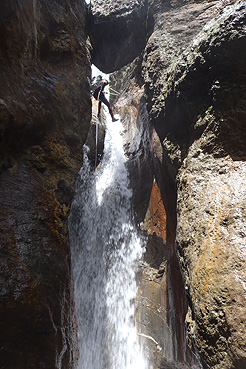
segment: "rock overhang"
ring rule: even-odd
[[[148,0],[141,1],[137,0],[122,1],[118,0],[108,0],[107,2],[100,0],[92,0],[89,10],[89,33],[92,46],[92,63],[96,65],[99,69],[106,73],[110,73],[119,69],[128,64],[140,55],[146,44],[148,36],[153,26],[152,16],[149,7]]]

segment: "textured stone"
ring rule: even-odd
[[[128,89],[121,99],[122,103],[120,109],[124,112],[124,106],[134,105],[136,122],[140,111],[147,113],[144,106],[146,97],[149,115],[145,129],[138,134],[132,143],[132,131],[139,132],[132,123],[130,131],[131,144],[128,144],[132,183],[135,193],[134,201],[138,222],[144,218],[148,207],[150,215],[145,219],[148,232],[155,232],[149,239],[146,256],[146,261],[140,294],[140,334],[150,352],[154,367],[200,367],[199,360],[203,368],[226,369],[242,369],[246,368],[245,309],[245,163],[246,121],[245,100],[246,48],[245,39],[246,10],[244,1],[167,1],[150,1],[155,21],[155,27],[145,49],[142,65],[142,74],[145,84],[145,98],[141,98],[142,107],[138,110]],[[161,239],[161,227],[154,227],[151,222],[158,218],[151,207],[152,196],[149,184],[155,175],[165,211],[166,237],[166,249]],[[154,156],[150,165],[143,165],[145,136],[146,131],[151,142],[155,132],[149,127],[152,122],[160,138],[154,142]],[[164,320],[168,330],[165,343],[157,327],[161,328]],[[132,116],[126,113],[128,122],[132,122]],[[166,347],[170,347],[168,354],[161,350]],[[187,345],[186,334],[190,345],[190,351]],[[159,213],[163,221],[163,211]],[[168,250],[164,255],[160,250]]]
[[[0,303],[1,325],[1,351],[0,368],[73,368],[76,360],[76,338],[74,334],[75,323],[73,315],[73,293],[70,266],[70,256],[66,221],[73,192],[73,184],[82,160],[82,145],[86,137],[90,120],[89,77],[90,69],[84,29],[85,25],[85,6],[83,1],[28,1],[3,1],[1,5],[0,23],[1,35],[0,58],[1,71],[0,102],[0,232],[1,274]]]
[[[161,195],[160,190],[156,182],[154,181],[150,197],[149,207],[146,213],[143,226],[143,229],[148,231],[152,234],[156,234],[157,235],[162,239],[164,244],[166,244],[166,212]]]
[[[91,0],[91,7],[90,30],[90,37],[93,49],[92,58],[92,62],[101,70],[106,73],[112,72],[121,68],[132,61],[139,55],[145,46],[149,30],[152,25],[150,12],[148,10],[148,1],[130,0],[125,1],[119,0],[109,0],[105,1],[99,0]]]
[[[160,164],[163,154],[160,141],[149,119],[146,108],[146,99],[141,95],[143,91],[140,87],[143,82],[139,75],[140,70],[139,66],[140,60],[136,60],[133,64],[126,67],[114,74],[111,79],[114,83],[114,88],[119,91],[123,90],[116,105],[126,130],[125,137],[125,146],[129,158],[128,167],[130,171],[130,179],[133,192],[133,202],[136,222],[143,222],[142,227],[148,238],[144,260],[138,277],[140,286],[138,296],[137,311],[138,333],[149,363],[153,369],[166,368],[188,368],[193,365],[193,368],[197,368],[197,360],[190,350],[185,339],[185,317],[187,310],[187,304],[182,277],[180,272],[174,247],[175,223],[170,220],[170,212],[166,215],[166,208],[171,198],[170,194],[163,200],[163,184],[167,175],[160,173],[161,168]],[[154,146],[156,155],[151,154]],[[154,172],[157,182],[153,177]],[[161,185],[162,192],[158,186]]]
[[[162,138],[165,136],[165,132],[159,132],[159,126],[163,126],[163,119],[165,116],[166,99],[165,92],[169,77],[173,67],[186,48],[193,39],[201,30],[204,25],[222,11],[225,6],[236,1],[198,1],[192,2],[188,0],[182,1],[169,1],[165,2],[159,1],[153,1],[151,6],[155,17],[155,22],[154,31],[149,38],[144,52],[142,68],[142,73],[144,80],[148,106],[148,110],[151,119]],[[200,86],[201,91],[204,86]],[[185,66],[186,61],[182,62]]]
[[[245,31],[246,17],[245,2],[239,2],[232,6],[228,7],[214,18],[173,63],[169,63],[166,74],[161,67],[152,70],[156,58],[165,47],[157,46],[149,44],[150,65],[144,71],[147,87],[150,115],[161,139],[163,151],[163,167],[169,180],[163,188],[164,200],[168,194],[174,194],[172,202],[165,204],[167,215],[167,227],[169,216],[175,212],[175,192],[177,188],[177,217],[176,244],[189,307],[186,317],[187,328],[191,346],[198,349],[204,368],[228,369],[233,368],[242,368],[246,367],[245,326],[245,272],[243,266],[245,262],[245,147],[246,137],[245,84],[246,36]],[[215,6],[211,3],[210,12]]]
[[[244,162],[234,162],[229,156],[216,159],[211,155],[201,150],[201,142],[204,136],[191,146],[186,160],[181,169],[179,186],[178,207],[177,243],[181,264],[185,278],[187,290],[192,299],[193,319],[188,324],[190,337],[195,340],[201,354],[208,367],[221,368],[244,368],[246,363],[245,328],[246,324],[245,289],[245,246],[246,194],[245,189],[246,167]]]

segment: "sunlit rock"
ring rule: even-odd
[[[246,113],[245,109],[246,91],[244,80],[246,60],[245,3],[240,2],[227,8],[206,26],[184,51],[162,79],[162,92],[156,100],[152,99],[150,115],[161,139],[164,151],[165,165],[173,183],[173,188],[177,187],[177,219],[176,244],[189,305],[186,321],[191,345],[195,344],[205,367],[224,368],[242,368],[246,365],[245,328],[245,272],[243,266],[245,262],[245,149],[246,135],[245,131]]]

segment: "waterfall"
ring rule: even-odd
[[[84,164],[80,171],[76,186],[76,190],[69,219],[69,227],[73,277],[74,277],[75,299],[78,329],[78,338],[79,354],[78,369],[145,369],[145,362],[138,343],[138,336],[135,324],[135,309],[134,302],[137,291],[136,274],[138,262],[141,258],[144,250],[144,241],[139,235],[132,220],[132,213],[131,202],[132,192],[129,187],[129,181],[126,167],[122,136],[123,128],[120,121],[112,123],[108,117],[105,144],[104,157],[96,172],[92,170],[86,155],[86,147],[84,147]]]

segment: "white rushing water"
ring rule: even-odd
[[[138,336],[135,325],[134,308],[134,301],[137,293],[136,276],[135,278],[137,262],[141,259],[143,251],[143,241],[139,236],[132,221],[132,214],[131,201],[132,193],[130,189],[123,147],[122,133],[123,129],[121,122],[112,123],[110,117],[107,122],[104,157],[101,164],[95,173],[91,168],[85,153],[84,158],[84,164],[79,173],[79,177],[77,181],[76,192],[71,211],[69,225],[72,260],[72,269],[74,278],[76,311],[78,323],[78,333],[79,355],[78,369],[146,369],[145,362],[138,344]]]

